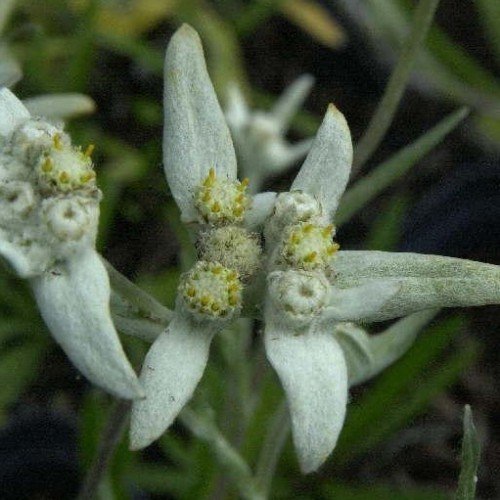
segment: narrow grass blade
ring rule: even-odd
[[[415,10],[414,18],[410,32],[403,45],[401,54],[388,83],[383,96],[365,132],[357,144],[355,151],[353,168],[358,169],[369,159],[384,137],[392,121],[400,101],[421,47],[426,37],[434,16],[439,0],[420,0]]]
[[[426,155],[430,151],[468,115],[468,108],[462,108],[449,115],[413,143],[405,147],[374,169],[368,174],[358,181],[347,191],[342,199],[336,218],[336,222],[338,226],[346,222],[381,192],[408,172],[411,167]]]

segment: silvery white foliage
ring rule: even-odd
[[[91,381],[119,397],[130,398],[141,396],[142,392],[136,376],[125,355],[112,322],[109,309],[110,287],[106,271],[95,249],[99,210],[100,192],[95,185],[95,175],[90,157],[71,145],[69,136],[61,129],[41,119],[32,117],[26,108],[7,88],[0,90],[0,255],[5,258],[20,277],[29,280],[42,315],[53,336],[80,371]]]
[[[236,84],[232,84],[228,89],[225,115],[232,135],[238,159],[239,169],[242,175],[249,178],[251,192],[257,192],[268,177],[282,173],[304,157],[310,149],[312,140],[307,139],[291,145],[285,137],[293,117],[301,107],[313,84],[313,78],[307,74],[300,77],[287,87],[270,111],[256,110],[250,109],[240,89]]]
[[[266,355],[279,376],[286,395],[291,417],[293,437],[302,472],[317,470],[335,447],[345,416],[348,386],[371,377],[400,356],[409,345],[421,322],[410,318],[402,323],[409,333],[404,340],[398,341],[396,327],[378,340],[369,338],[359,328],[346,326],[345,322],[364,322],[384,320],[432,308],[500,303],[500,268],[485,264],[441,257],[379,252],[340,252],[332,239],[335,234],[333,219],[349,177],[352,159],[352,145],[349,129],[343,116],[333,105],[329,106],[306,159],[289,193],[261,193],[248,200],[244,196],[246,184],[237,182],[233,148],[223,116],[207,72],[200,40],[193,29],[184,24],[173,37],[168,47],[165,71],[165,117],[164,158],[167,180],[184,219],[203,231],[219,231],[235,225],[248,231],[262,230],[265,242],[265,254],[260,271],[249,285],[240,280],[240,272],[225,265],[245,258],[227,258],[225,263],[200,260],[181,280],[174,316],[169,326],[155,341],[143,364],[141,376],[146,392],[146,399],[134,402],[131,425],[131,448],[142,448],[160,436],[191,397],[205,369],[212,337],[243,312],[263,315]],[[225,260],[224,251],[209,253]]]

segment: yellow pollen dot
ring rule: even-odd
[[[62,149],[61,135],[59,134],[55,134],[53,137],[53,144],[55,149],[60,150]]]
[[[70,178],[68,173],[66,171],[62,171],[59,175],[59,181],[63,183],[65,183],[69,182]]]
[[[213,312],[216,312],[220,310],[220,306],[216,303],[212,303],[211,308]]]
[[[209,191],[207,191],[203,194],[202,199],[202,201],[206,203],[210,201],[211,199],[211,195]]]
[[[47,157],[44,161],[42,165],[42,170],[44,173],[48,173],[52,171],[53,167],[53,163],[51,158],[49,157]]]
[[[312,251],[314,252],[311,252],[304,257],[304,261],[307,262],[313,262],[315,261],[317,256],[317,252],[316,251]]]
[[[332,255],[336,253],[339,249],[340,247],[341,246],[336,243],[334,243],[330,245],[327,250],[328,255]]]
[[[296,244],[300,243],[301,239],[301,237],[296,233],[292,233],[290,240],[292,244]]]
[[[303,226],[303,232],[307,234],[308,233],[310,233],[313,229],[313,224],[307,224]]]
[[[244,189],[245,188],[249,185],[249,178],[245,177],[247,178],[245,178],[241,181],[241,185]]]
[[[234,306],[238,304],[238,297],[235,295],[233,295],[231,294],[228,299],[228,301],[229,305]]]
[[[216,213],[220,212],[221,208],[220,202],[216,201],[212,204],[211,208],[212,212]]]
[[[205,295],[206,296],[201,297],[200,302],[200,304],[204,307],[208,306],[210,303],[211,302],[209,297]]]
[[[323,229],[322,233],[323,237],[328,238],[330,237],[333,231],[334,227],[333,225],[329,225]]]
[[[222,272],[222,267],[218,266],[219,267],[215,267],[211,270],[212,274],[217,275],[221,274]]]
[[[189,287],[186,292],[186,294],[190,297],[194,297],[196,294],[196,289],[193,287]]]
[[[237,271],[230,271],[227,277],[229,279],[227,280],[233,281],[237,280],[238,276],[239,275],[235,272]]]
[[[87,157],[91,157],[91,156],[95,149],[95,145],[93,144],[89,144],[86,149],[84,153],[84,156]]]
[[[95,178],[95,172],[91,171],[90,172],[80,175],[80,181],[83,183],[89,182],[91,180]]]
[[[243,193],[239,194],[236,198],[236,202],[241,203],[245,200],[245,195]]]
[[[205,179],[203,183],[204,186],[207,187],[211,187],[214,183],[216,179],[216,173],[214,168],[210,168],[208,175]]]
[[[244,209],[242,208],[244,207],[238,206],[234,208],[233,213],[236,217],[240,217],[243,213]]]

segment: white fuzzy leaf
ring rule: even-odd
[[[347,384],[347,368],[342,350],[330,331],[316,329],[312,327],[307,331],[297,335],[279,323],[274,312],[268,306],[264,338],[267,357],[279,376],[287,398],[291,418],[294,443],[302,471],[308,473],[318,469],[334,448],[343,425],[346,409],[348,389]]]
[[[146,399],[135,401],[132,410],[130,437],[131,449],[140,449],[147,446],[163,434],[172,423],[182,409],[190,399],[204,372],[208,359],[209,349],[214,333],[223,326],[218,323],[198,323],[178,312],[165,331],[156,339],[145,358],[140,376],[140,380],[146,391]]]
[[[348,288],[370,283],[393,281],[399,285],[398,292],[377,312],[363,319],[366,321],[380,321],[403,316],[422,310],[443,307],[466,307],[500,303],[500,266],[447,257],[406,253],[396,253],[372,251],[340,251],[335,262],[336,278],[335,285],[340,288]]]
[[[293,116],[298,112],[310,92],[314,82],[314,78],[308,74],[304,74],[300,76],[285,89],[273,106],[270,113],[274,119],[278,122],[280,131],[281,133],[285,133],[288,129]]]
[[[110,288],[108,276],[99,256],[93,249],[87,249],[76,255],[64,264],[58,266],[38,277],[30,280],[40,312],[53,336],[77,368],[92,382],[119,397],[131,399],[141,397],[143,392],[136,376],[126,357],[111,319],[109,306],[110,296]]]
[[[333,286],[331,287],[328,304],[322,315],[322,320],[347,321],[360,322],[377,314],[383,307],[398,291],[401,285],[396,281],[387,281],[381,280],[371,283],[367,283],[355,287],[343,289]]]

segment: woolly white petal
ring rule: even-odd
[[[245,219],[245,226],[250,230],[256,230],[262,227],[262,226],[271,215],[273,211],[277,195],[275,192],[264,192],[253,196],[251,208],[246,212]]]
[[[71,360],[87,379],[117,396],[130,399],[142,396],[143,392],[135,374],[126,357],[111,319],[109,307],[110,295],[110,284],[105,268],[95,250],[89,248],[65,263],[30,281],[41,313],[54,338],[61,346]]]
[[[207,363],[210,345],[214,334],[221,328],[219,323],[198,323],[182,314],[177,313],[167,328],[155,341],[149,351],[144,361],[140,378],[146,392],[146,399],[135,401],[132,408],[130,438],[131,449],[140,449],[147,446],[159,437],[172,423],[182,409],[190,399],[203,374]]]
[[[2,88],[0,91],[0,136],[8,136],[14,129],[22,123],[30,118],[30,115],[28,111],[19,99],[7,88]]]
[[[335,287],[331,287],[329,302],[322,315],[322,319],[341,321],[346,321],[359,322],[376,315],[382,308],[398,291],[401,286],[397,281],[386,281],[382,280],[371,283],[364,284],[360,286],[344,289]]]
[[[228,85],[225,116],[228,124],[232,130],[233,134],[236,130],[240,131],[244,128],[249,118],[250,112],[244,96],[236,83],[233,82]]]
[[[336,211],[340,198],[344,191],[348,180],[352,162],[353,148],[349,129],[344,117],[333,104],[330,104],[322,123],[317,133],[309,153],[292,185],[291,190],[301,190],[315,197],[321,204],[326,215],[331,219]]]
[[[287,398],[292,424],[293,439],[302,471],[306,474],[319,468],[334,448],[341,430],[345,417],[348,389],[347,368],[342,350],[330,331],[316,329],[311,326],[308,331],[297,335],[280,324],[268,305],[264,338],[267,357],[279,376]]]
[[[278,122],[281,133],[286,132],[293,117],[299,110],[307,97],[314,83],[314,78],[308,74],[302,75],[293,82],[285,89],[272,108],[271,113],[274,119]]]
[[[31,262],[27,255],[21,251],[18,247],[5,239],[3,234],[0,231],[0,254],[10,265],[21,278],[29,278],[35,276],[40,273],[36,263]]]
[[[163,145],[164,167],[170,188],[185,220],[195,220],[197,215],[193,203],[193,190],[200,185],[212,167],[220,178],[236,179],[236,158],[230,134],[207,71],[201,42],[197,33],[189,25],[183,25],[173,36],[167,49],[165,65],[164,122],[164,141]]]
[[[397,253],[370,251],[340,251],[335,262],[336,278],[335,285],[340,288],[348,288],[366,283],[379,281],[386,282],[391,281],[399,283],[400,287],[396,294],[374,315],[365,320],[370,321],[380,321],[398,317],[422,310],[441,307],[466,307],[500,303],[500,266],[447,257],[406,253]]]

